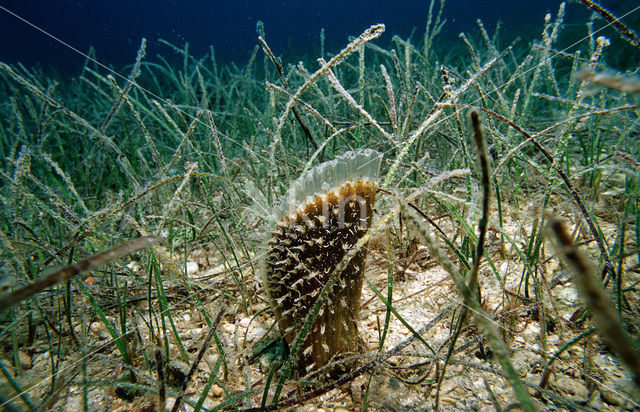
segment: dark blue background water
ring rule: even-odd
[[[305,55],[316,57],[319,52],[319,36],[321,28],[325,28],[326,51],[335,53],[347,44],[349,35],[357,35],[372,24],[385,23],[388,29],[379,43],[385,46],[396,33],[405,39],[415,26],[414,42],[422,38],[427,17],[428,0],[385,1],[381,0],[340,0],[320,1],[298,0],[229,0],[136,1],[132,0],[93,1],[89,0],[0,0],[0,5],[84,53],[92,46],[96,49],[98,58],[102,63],[118,67],[133,62],[142,37],[149,41],[148,55],[151,60],[156,54],[171,55],[170,51],[156,42],[161,38],[180,46],[189,41],[192,55],[200,57],[209,51],[209,45],[213,45],[220,62],[234,61],[241,64],[246,62],[256,42],[256,21],[263,20],[269,44],[275,53],[290,60]],[[555,17],[560,2],[556,0],[519,1],[515,0],[448,0],[443,14],[448,21],[440,41],[458,41],[457,33],[477,31],[476,19],[481,18],[489,31],[493,33],[497,20],[503,21],[503,33],[508,37],[538,34],[542,27],[544,15],[549,11]],[[28,66],[39,64],[46,68],[52,65],[62,72],[79,70],[85,60],[82,56],[0,8],[0,60],[9,63],[21,62]],[[567,4],[567,19],[588,15],[583,5]],[[608,2],[609,7],[621,14],[632,8],[634,1]]]

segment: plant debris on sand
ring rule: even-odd
[[[0,405],[8,410],[206,410],[239,409],[354,410],[507,409],[628,410],[639,408],[640,294],[639,120],[638,51],[633,24],[588,1],[595,13],[580,25],[566,26],[564,2],[555,15],[540,16],[541,34],[505,45],[498,26],[491,34],[480,21],[454,44],[440,42],[444,1],[431,3],[423,39],[394,38],[383,48],[383,24],[372,26],[333,55],[320,48],[315,57],[292,65],[270,48],[266,29],[258,23],[258,44],[245,65],[220,65],[214,53],[198,58],[162,40],[170,57],[147,60],[145,39],[133,65],[121,74],[99,65],[99,51],[91,51],[80,74],[72,79],[50,78],[40,69],[0,63],[0,254],[3,310],[0,314]],[[273,211],[281,207],[290,184],[315,166],[363,147],[381,153],[382,159],[370,228],[352,240],[295,323],[295,334],[283,340],[261,278]],[[296,357],[331,289],[340,287],[339,275],[355,256],[366,256],[360,309],[354,312],[350,351],[331,357],[328,365],[306,371],[297,367]]]

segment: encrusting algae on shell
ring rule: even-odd
[[[263,279],[281,332],[287,344],[291,345],[325,284],[345,255],[370,228],[377,186],[376,181],[382,157],[377,151],[359,148],[315,167],[293,183],[280,206],[273,216],[275,224],[268,242]],[[363,247],[338,276],[317,316],[299,352],[298,361],[298,371],[304,374],[324,366],[337,354],[357,351],[357,323],[366,251]]]

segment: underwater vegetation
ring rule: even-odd
[[[554,15],[540,16],[540,35],[503,44],[499,26],[491,33],[480,20],[453,44],[439,42],[444,2],[431,2],[421,38],[392,38],[389,48],[379,45],[386,26],[373,25],[335,51],[324,50],[322,35],[319,53],[295,64],[269,47],[268,31],[259,22],[257,44],[246,65],[219,64],[212,49],[207,56],[192,56],[188,49],[163,42],[168,56],[147,59],[145,39],[126,74],[108,69],[92,49],[78,77],[62,78],[35,68],[0,63],[0,310],[0,403],[6,410],[271,410],[291,407],[359,410],[494,409],[629,410],[640,407],[640,145],[639,43],[636,29],[595,1],[580,0],[594,13],[578,27],[566,28],[564,2]]]

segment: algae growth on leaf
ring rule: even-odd
[[[0,18],[17,20],[69,53],[83,52],[71,70],[43,61],[21,63],[13,45],[37,52],[30,34],[0,49],[0,300],[0,404],[5,409],[80,410],[186,410],[319,408],[340,410],[505,409],[638,409],[639,268],[638,47],[639,10],[624,2],[523,3],[518,17],[507,6],[459,10],[457,3],[431,1],[396,15],[374,2],[360,13],[347,1],[333,8],[349,18],[315,19],[327,10],[282,1],[281,25],[259,5],[229,27],[216,26],[213,43],[185,29],[176,37],[150,34],[166,9],[140,17],[137,29],[149,32],[130,49],[117,42],[118,26],[112,22],[111,43],[120,45],[119,62],[102,42],[71,49],[77,40],[42,23],[62,20],[42,4],[40,17],[10,4],[0,4]],[[89,41],[95,28],[110,21],[110,3],[88,28],[91,4],[73,3]],[[214,12],[224,16],[228,9],[203,10],[200,5],[170,14],[176,22],[190,10],[192,27]],[[240,55],[232,41],[245,35],[249,24],[251,41]],[[515,18],[498,23],[486,11]],[[120,22],[138,14],[119,8]]]

